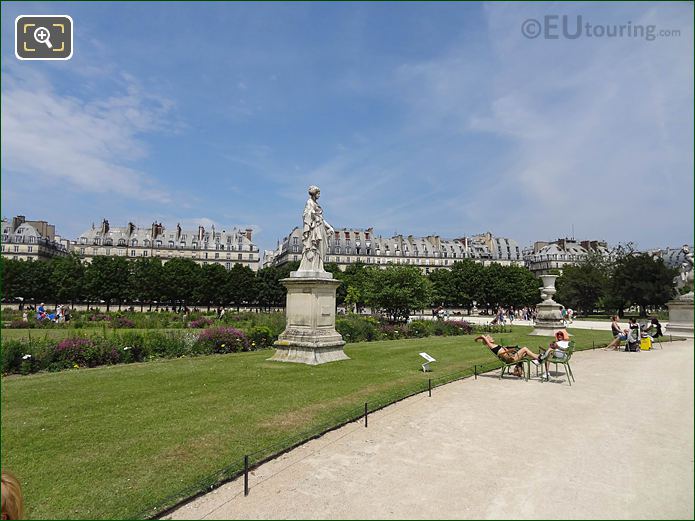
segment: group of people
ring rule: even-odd
[[[537,314],[536,309],[532,307],[525,307],[516,309],[513,307],[506,308],[498,307],[497,311],[493,320],[492,320],[491,325],[500,325],[513,324],[515,319],[530,321],[535,321]]]
[[[663,336],[662,326],[656,317],[651,318],[649,323],[644,324],[640,326],[635,318],[629,318],[628,328],[622,328],[618,321],[619,317],[616,315],[611,316],[611,331],[614,339],[606,346],[605,350],[615,350],[620,348],[620,342],[637,342],[643,337],[650,336],[648,337],[657,338]]]
[[[566,326],[573,323],[574,313],[574,311],[570,308],[566,308],[563,306],[561,306],[561,314],[564,326],[565,325]]]
[[[527,347],[511,346],[503,346],[496,343],[491,335],[481,335],[475,338],[475,341],[480,341],[488,347],[490,351],[503,361],[510,364],[517,363],[512,374],[523,377],[522,361],[528,358],[536,367],[544,363],[542,377],[547,379],[550,359],[561,360],[567,356],[567,350],[570,344],[570,335],[564,328],[555,332],[555,339],[544,352],[537,354]],[[640,326],[635,318],[630,318],[628,328],[622,328],[618,322],[618,316],[612,316],[611,329],[614,338],[605,349],[610,350],[618,349],[621,342],[636,342],[645,337],[657,338],[663,336],[662,325],[656,317],[651,318],[649,322]]]
[[[496,343],[491,335],[481,335],[475,338],[475,341],[480,341],[488,347],[492,353],[505,362],[510,364],[517,363],[512,373],[516,376],[523,376],[522,361],[528,357],[535,366],[542,366],[542,378],[548,378],[549,372],[549,366],[551,358],[556,359],[562,359],[566,357],[570,342],[570,338],[569,333],[563,329],[554,333],[555,339],[544,352],[537,354],[532,351],[527,347],[511,346],[502,346]]]
[[[49,313],[46,308],[45,304],[41,303],[36,310],[36,320],[49,320],[56,323],[70,322],[70,307],[61,305],[62,304],[57,305],[54,313]],[[26,323],[28,320],[28,315],[26,311],[24,311],[22,319]]]

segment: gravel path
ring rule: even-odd
[[[368,519],[527,518],[694,519],[693,412],[693,340],[665,344],[663,350],[635,353],[592,351],[575,354],[573,368],[577,381],[571,388],[559,373],[551,382],[500,380],[490,374],[433,389],[433,396],[419,395],[370,415],[368,429],[360,423],[351,424],[311,442],[255,470],[250,477],[250,495],[244,498],[242,479],[232,482],[175,511],[167,519]]]

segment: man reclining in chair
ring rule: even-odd
[[[496,356],[506,363],[521,362],[526,357],[530,358],[535,365],[539,365],[539,356],[526,347],[517,348],[519,346],[501,346],[495,343],[493,338],[489,335],[481,335],[475,338],[475,341],[481,340]],[[523,376],[523,371],[520,363],[514,368],[513,374],[516,376]]]

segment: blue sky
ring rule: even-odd
[[[22,214],[55,223],[59,233],[72,238],[105,216],[113,225],[152,223],[253,227],[260,248],[271,248],[299,222],[308,184],[319,184],[327,220],[335,227],[374,227],[377,233],[436,234],[450,238],[487,231],[515,239],[522,245],[567,235],[618,242],[633,241],[642,247],[678,246],[693,240],[693,3],[578,4],[568,3],[181,3],[29,3],[2,3],[2,215]],[[14,18],[20,14],[70,14],[75,22],[74,57],[66,62],[19,62],[14,56]],[[520,31],[523,21],[558,14],[596,24],[639,24],[680,31],[680,36],[645,38],[526,39]]]

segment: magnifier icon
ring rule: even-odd
[[[53,47],[50,41],[50,34],[49,30],[44,27],[38,27],[34,32],[34,37],[37,42],[46,44],[49,49]]]

